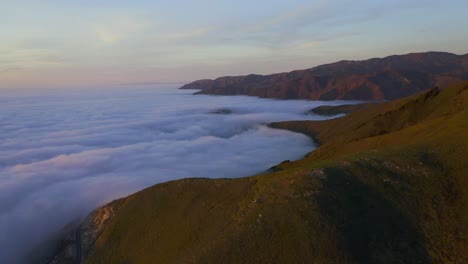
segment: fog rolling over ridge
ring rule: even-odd
[[[108,89],[88,91],[48,91],[17,95],[13,93],[0,97],[0,263],[16,263],[44,240],[70,222],[83,217],[96,207],[112,200],[132,193],[156,183],[186,177],[239,177],[255,174],[287,159],[297,159],[313,149],[313,142],[303,135],[269,128],[263,124],[274,121],[308,119],[320,119],[324,117],[302,114],[308,110],[322,104],[339,104],[339,102],[281,101],[241,96],[232,97],[212,96],[192,96],[189,90],[139,88],[135,89]]]

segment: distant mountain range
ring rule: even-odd
[[[291,99],[330,100],[391,100],[411,95],[434,86],[444,87],[461,81],[468,80],[468,54],[460,55],[442,52],[427,52],[425,53],[412,53],[404,55],[396,55],[383,58],[377,58],[361,61],[351,61],[345,60],[308,69],[268,75],[258,75],[254,74],[243,76],[235,76],[221,77],[214,80],[205,79],[196,81],[182,86],[181,89],[201,89],[196,94],[231,95],[247,95],[268,98]]]

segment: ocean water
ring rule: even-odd
[[[291,100],[285,101],[239,96],[224,96],[192,95],[193,91],[170,88],[118,88],[120,89],[11,91],[0,96],[0,263],[17,263],[45,240],[71,222],[82,218],[99,206],[157,183],[187,177],[229,178],[247,176],[261,172],[286,159],[298,159],[314,148],[314,143],[304,135],[268,128],[265,124],[275,121],[315,119],[325,119],[320,116],[304,115],[305,111],[323,104],[342,104],[342,102],[328,102]]]

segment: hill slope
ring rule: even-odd
[[[321,143],[320,147],[302,160],[282,163],[276,167],[276,172],[238,179],[186,179],[156,185],[123,199],[118,200],[96,211],[82,226],[84,230],[86,263],[468,263],[468,161],[468,107],[468,82],[442,90],[434,89],[418,95],[392,102],[374,105],[341,118],[327,121],[308,121],[276,123],[273,127],[289,129],[311,135]]]
[[[332,116],[340,114],[347,114],[363,109],[372,105],[372,103],[361,103],[360,104],[356,104],[334,105],[325,105],[316,107],[308,111],[307,114],[314,114],[326,116]]]
[[[289,99],[334,100],[391,100],[411,95],[433,86],[444,86],[468,79],[468,55],[458,55],[440,52],[428,52],[426,53],[415,53],[404,55],[398,55],[361,61],[343,61],[319,66],[309,69],[269,75],[254,75],[227,77],[223,77],[213,80],[200,80],[185,85],[180,89],[202,89],[196,94],[235,95],[246,95],[270,98]]]

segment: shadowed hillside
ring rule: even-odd
[[[468,55],[458,55],[440,52],[427,52],[425,53],[413,53],[405,55],[396,55],[383,58],[377,58],[361,61],[340,61],[335,63],[318,66],[310,69],[267,75],[257,75],[253,74],[245,76],[223,77],[212,80],[200,80],[185,85],[180,89],[201,89],[197,94],[231,95],[248,95],[269,98],[292,99],[331,100],[391,100],[415,94],[432,86],[444,87],[468,79]]]
[[[348,114],[371,106],[374,103],[363,103],[359,104],[355,104],[335,105],[337,106],[331,105],[325,105],[314,108],[308,111],[306,114],[314,114],[328,116],[332,116],[342,114]]]
[[[274,172],[256,176],[237,179],[186,179],[156,185],[123,199],[114,202],[92,214],[82,226],[87,238],[84,242],[86,263],[468,263],[468,199],[468,152],[468,82],[440,90],[435,88],[415,96],[387,103],[373,105],[341,118],[325,121],[308,121],[275,123],[270,126],[301,132],[313,137],[322,145],[302,160],[277,164]]]

